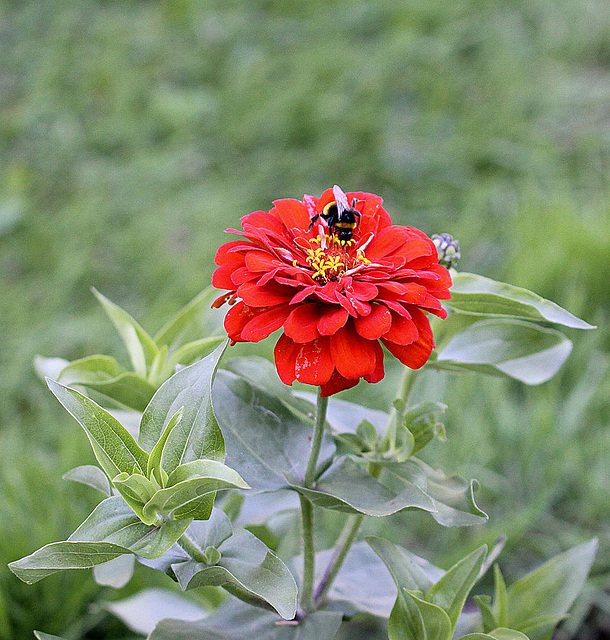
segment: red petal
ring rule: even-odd
[[[320,334],[323,335],[334,335],[339,329],[345,325],[349,316],[347,310],[340,306],[329,306],[325,305],[323,308],[322,314],[318,321],[317,327]]]
[[[325,337],[320,338],[302,345],[297,355],[295,365],[295,372],[297,380],[303,383],[319,386],[328,382],[332,375],[334,370],[334,366],[331,356],[329,338]]]
[[[407,241],[407,233],[404,227],[394,225],[379,231],[365,252],[367,258],[373,260],[390,254],[402,247],[404,247]],[[402,250],[399,255],[403,255]]]
[[[315,340],[319,335],[317,325],[322,307],[318,304],[312,303],[308,303],[294,308],[291,312],[284,326],[285,333],[293,340],[298,343],[306,343]]]
[[[383,337],[391,342],[402,345],[410,344],[416,341],[419,336],[419,332],[417,326],[411,318],[396,314],[392,314],[392,325],[390,329]]]
[[[245,341],[241,336],[242,328],[255,316],[254,312],[241,301],[230,308],[225,317],[224,322],[224,326],[230,339],[234,341]]]
[[[283,263],[265,251],[249,251],[245,257],[245,263],[248,269],[255,272],[266,272],[279,267],[284,266]]]
[[[296,357],[301,346],[296,344],[283,333],[278,340],[274,349],[274,355],[276,367],[279,376],[284,384],[290,385],[296,380],[295,367]]]
[[[250,342],[257,342],[267,337],[282,326],[291,311],[288,305],[280,305],[258,313],[256,316],[246,323],[241,332],[241,339]]]
[[[236,260],[238,254],[232,249],[240,248],[247,250],[253,248],[252,244],[243,240],[237,240],[235,241],[230,241],[220,246],[217,251],[214,260],[215,264],[220,265]],[[239,261],[243,262],[243,256],[241,256]]]
[[[335,370],[329,381],[321,386],[321,397],[327,397],[346,389],[356,386],[359,382],[359,378],[351,379],[347,379],[342,376]]]
[[[341,375],[347,378],[358,378],[372,373],[376,365],[376,354],[373,342],[362,338],[356,331],[353,322],[348,322],[345,326],[336,332],[331,339],[331,355],[335,366]]]
[[[363,301],[367,301],[372,300],[378,295],[378,288],[374,284],[365,282],[355,281],[357,282],[353,282],[350,288],[350,293],[358,299]]]
[[[285,227],[289,230],[295,228],[303,230],[307,230],[310,223],[310,219],[305,205],[301,202],[295,199],[281,199],[273,202],[279,216]]]
[[[431,332],[429,334],[421,330],[418,340],[408,345],[401,345],[388,341],[384,338],[380,339],[383,343],[393,355],[399,359],[402,363],[411,368],[416,369],[422,367],[427,361],[434,345]]]
[[[318,285],[312,285],[303,289],[298,293],[293,296],[290,301],[290,304],[293,305],[297,304],[301,302],[316,291]]]
[[[231,278],[232,273],[236,269],[231,265],[222,265],[215,270],[212,277],[212,284],[215,288],[233,290],[235,286]]]
[[[276,235],[281,236],[285,233],[285,229],[279,220],[269,212],[265,211],[256,211],[241,218],[242,224],[248,224],[258,228],[264,228]]]
[[[390,312],[386,306],[382,305],[373,305],[371,313],[367,316],[360,317],[355,320],[355,327],[360,336],[368,340],[376,340],[386,333],[390,329],[392,322],[392,317]]]
[[[238,288],[238,295],[248,306],[257,307],[263,307],[276,305],[290,302],[290,296],[283,287],[275,286],[272,283],[262,286],[250,282],[242,285]]]
[[[364,377],[365,380],[370,383],[374,383],[378,382],[383,379],[384,375],[383,357],[383,350],[379,342],[375,341],[376,359],[376,366],[374,371],[370,374]]]

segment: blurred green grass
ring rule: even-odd
[[[88,455],[85,440],[33,375],[34,353],[73,358],[100,351],[123,354],[88,289],[93,285],[154,329],[210,281],[216,247],[223,241],[222,230],[253,209],[268,209],[272,199],[317,194],[332,184],[382,194],[395,221],[459,237],[464,257],[460,267],[534,289],[601,327],[594,338],[573,334],[577,349],[560,377],[540,388],[526,389],[500,381],[466,377],[442,383],[448,385],[450,442],[429,454],[436,463],[480,477],[492,520],[486,531],[439,532],[433,546],[437,561],[449,562],[480,539],[511,529],[510,557],[516,571],[590,535],[608,535],[608,375],[604,360],[609,344],[610,274],[610,15],[606,0],[428,0],[369,2],[364,0],[254,1],[137,0],[4,0],[0,5],[0,368],[2,375],[0,403],[2,564],[66,534],[86,513],[91,497],[61,483],[60,475]],[[26,587],[0,567],[0,638],[29,638],[35,623],[49,632],[83,634],[79,624],[90,600],[101,595],[88,575],[66,576],[61,587]],[[404,527],[414,526],[415,543],[430,540],[430,529],[408,517]],[[367,389],[372,404],[391,394],[391,378],[380,390]],[[608,577],[607,557],[598,564],[598,589]],[[58,606],[57,593],[65,590],[80,594]]]

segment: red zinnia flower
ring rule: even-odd
[[[217,266],[212,282],[215,287],[230,291],[215,301],[214,306],[236,302],[225,316],[225,327],[231,340],[257,342],[283,327],[283,332],[275,346],[275,359],[278,375],[289,386],[294,380],[321,387],[324,397],[351,387],[363,378],[369,382],[378,382],[384,377],[382,344],[406,366],[417,369],[426,363],[434,344],[427,313],[446,317],[439,300],[449,298],[450,277],[448,270],[438,264],[437,249],[430,238],[416,228],[393,225],[380,197],[371,193],[353,192],[345,194],[336,186],[324,192],[320,198],[305,196],[302,202],[294,199],[276,200],[270,212],[258,211],[242,217],[243,231],[227,230],[247,238],[226,243],[218,249],[215,259]],[[325,206],[339,202],[339,210],[332,208],[333,218]],[[337,211],[347,210],[338,225]]]

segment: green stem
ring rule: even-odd
[[[205,555],[193,541],[184,533],[177,541],[180,547],[194,560],[202,563],[207,564],[207,559]]]
[[[314,433],[312,441],[312,447],[305,474],[304,483],[304,487],[310,487],[315,479],[315,475],[318,458],[321,447],[324,431],[324,427],[328,402],[328,397],[322,397],[319,389],[317,400],[317,408],[314,426]]]
[[[331,559],[328,564],[322,579],[317,587],[314,598],[316,604],[321,601],[333,583],[354,541],[358,531],[364,519],[364,515],[352,515],[347,521],[335,545]]]
[[[418,372],[405,366],[400,386],[394,401],[388,425],[382,441],[383,443],[388,445],[388,450],[391,451],[395,449],[396,443],[397,430],[402,420],[404,413],[404,409],[406,405]]]
[[[300,605],[306,611],[314,608],[313,591],[315,569],[314,522],[313,504],[300,494],[300,502],[302,518],[302,527],[304,562],[302,587]],[[321,390],[318,391],[317,405],[312,442],[312,446],[305,473],[304,482],[305,487],[311,487],[316,477],[316,469],[324,432],[324,427],[328,402],[328,397],[321,397]]]

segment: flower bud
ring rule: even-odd
[[[461,256],[459,245],[459,242],[453,238],[450,234],[444,233],[442,234],[435,234],[431,236],[431,238],[437,248],[440,264],[448,268],[454,268]]]

